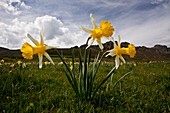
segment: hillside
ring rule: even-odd
[[[136,47],[137,53],[134,59],[137,60],[142,60],[146,61],[155,60],[170,60],[170,48],[164,45],[155,45],[155,46],[150,48],[143,46]],[[6,57],[15,58],[22,58],[20,50],[8,50],[10,49],[0,47],[0,58]],[[75,57],[76,55],[77,57],[79,48],[77,46],[70,48],[59,48],[58,51],[64,55],[66,57],[71,57],[71,53],[73,48],[74,48],[75,53]],[[92,56],[96,56],[96,55],[100,50],[98,46],[94,45],[90,47],[92,51]],[[113,43],[111,42],[108,42],[104,43],[104,52],[113,48]],[[57,55],[55,50],[53,49],[49,50],[48,49],[48,53],[52,56],[56,56]],[[121,43],[122,48],[123,47],[128,47],[126,46],[130,43],[126,42]],[[83,45],[79,47],[82,49],[80,50],[85,50],[83,49],[87,46],[85,45]],[[129,57],[127,56],[124,57],[127,59],[129,59]]]

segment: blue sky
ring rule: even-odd
[[[144,46],[151,47],[156,44],[160,44],[170,46],[170,0],[0,0],[0,46],[9,48],[16,49],[20,48],[25,41],[30,42],[30,41],[26,36],[27,33],[31,34],[35,39],[39,40],[39,34],[41,29],[43,28],[45,37],[45,43],[52,46],[67,47],[79,46],[85,44],[86,40],[89,35],[80,29],[79,26],[82,26],[91,29],[93,28],[89,16],[92,12],[98,26],[102,20],[110,20],[115,29],[115,33],[113,36],[117,41],[117,35],[121,35],[121,41],[127,41],[136,45],[137,46]],[[102,42],[105,42],[109,40],[103,39]]]

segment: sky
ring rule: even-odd
[[[21,48],[24,42],[28,42],[33,45],[27,36],[28,33],[37,40],[39,41],[40,35],[39,37],[40,31],[44,31],[45,44],[52,46],[58,46],[62,48],[67,48],[76,46],[80,46],[84,44],[89,36],[89,34],[81,30],[79,26],[82,26],[89,29],[93,29],[90,18],[90,13],[93,14],[97,25],[99,26],[102,20],[106,20],[110,21],[115,29],[115,32],[113,36],[116,41],[119,34],[122,42],[128,41],[127,42],[135,44],[137,46],[141,46],[152,47],[157,44],[166,45],[170,48],[170,0],[0,0],[0,47],[5,47],[11,49],[17,49]],[[109,40],[103,38],[102,41],[103,43],[109,41]]]

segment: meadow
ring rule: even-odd
[[[170,112],[170,61],[152,61],[148,62],[140,61],[127,61],[127,63],[119,67],[114,74],[112,80],[110,79],[101,87],[92,101],[79,102],[76,97],[65,75],[64,69],[61,60],[57,58],[53,58],[55,64],[54,66],[47,62],[47,59],[44,60],[43,68],[41,69],[38,68],[38,63],[37,59],[30,61],[22,59],[6,59],[0,61],[0,112],[5,113],[14,113],[18,112],[23,113],[23,112],[34,113],[129,113],[166,113]],[[95,83],[98,83],[114,66],[114,58],[110,61],[103,61],[100,66],[97,75]],[[129,72],[131,73],[125,77],[121,81],[115,82],[121,78],[119,77]],[[69,65],[70,60],[69,58],[65,58],[65,59]],[[78,64],[74,67],[78,69]]]

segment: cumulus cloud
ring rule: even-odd
[[[37,17],[35,21],[35,25],[42,27],[46,33],[45,34],[48,39],[52,39],[56,37],[54,36],[60,36],[65,35],[63,34],[69,31],[68,28],[64,27],[63,23],[58,19],[55,17],[53,17],[46,15],[42,17]]]
[[[37,40],[39,40],[39,34],[41,30],[44,32],[45,39],[48,45],[58,46],[63,47],[70,47],[77,43],[82,41],[83,40],[78,37],[80,36],[81,38],[83,34],[80,30],[80,32],[72,33],[70,29],[61,22],[62,21],[54,17],[48,15],[44,15],[46,16],[38,17],[32,22],[28,22],[20,21],[20,20],[16,18],[11,21],[10,23],[6,23],[0,22],[0,45],[5,47],[12,48],[20,48],[22,43],[25,41],[26,41],[30,42],[28,38],[26,38],[27,33],[31,34]],[[79,28],[74,28],[77,29]],[[81,44],[80,42],[79,44]]]
[[[30,9],[31,7],[25,4],[26,3],[20,0],[1,0],[0,3],[0,7],[4,9],[7,13],[10,13],[16,15],[20,14],[22,11],[22,10],[26,9]]]

